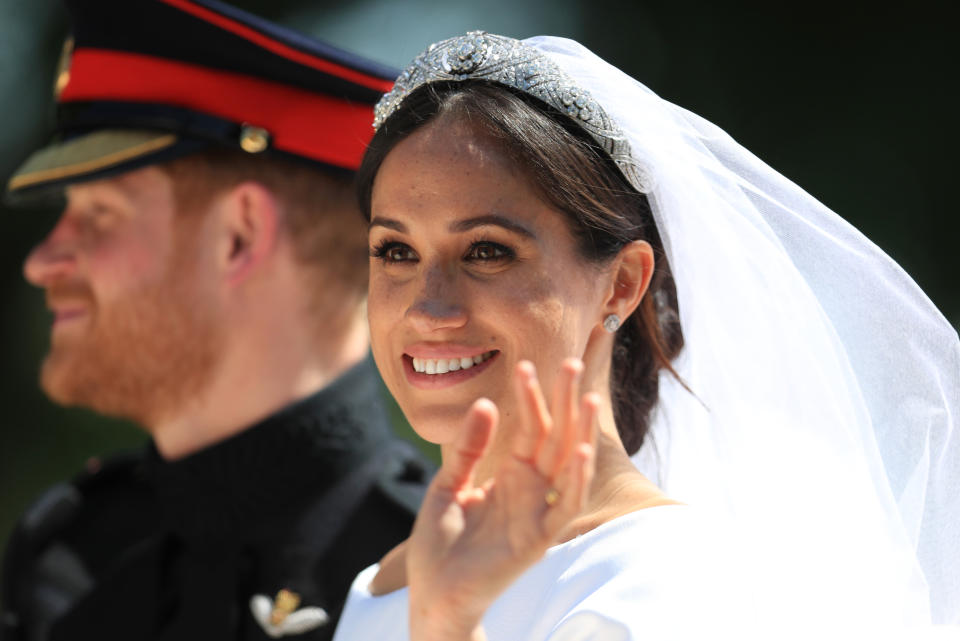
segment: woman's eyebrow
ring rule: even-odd
[[[380,226],[397,231],[401,233],[406,233],[407,229],[405,225],[399,221],[392,219],[380,217],[373,217],[368,225],[368,229],[371,229],[376,226]]]
[[[490,214],[457,221],[449,225],[448,230],[452,232],[461,232],[468,231],[477,227],[490,225],[499,226],[511,231],[532,239],[536,239],[536,235],[529,229],[525,226],[507,217],[497,214]]]

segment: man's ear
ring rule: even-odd
[[[637,240],[629,243],[622,248],[612,264],[612,281],[604,303],[603,314],[604,318],[610,314],[616,314],[622,321],[630,316],[640,303],[650,284],[654,268],[654,256],[652,246],[645,241]]]
[[[280,219],[279,203],[272,192],[259,183],[246,181],[231,188],[222,195],[217,205],[219,224],[218,262],[228,284],[236,284],[246,279],[275,252],[279,233]]]

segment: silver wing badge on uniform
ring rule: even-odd
[[[329,617],[323,608],[317,607],[306,607],[298,609],[300,601],[300,596],[294,592],[282,588],[277,594],[276,598],[272,600],[266,595],[258,594],[251,597],[250,608],[254,618],[271,638],[279,638],[283,636],[299,634],[321,627],[329,621]]]

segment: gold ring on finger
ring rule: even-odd
[[[544,497],[544,501],[547,506],[550,507],[554,506],[560,499],[560,492],[555,488],[551,487],[545,492]]]

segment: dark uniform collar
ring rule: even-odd
[[[236,435],[183,459],[165,462],[151,443],[146,471],[156,489],[164,519],[173,532],[185,538],[217,539],[229,534],[232,540],[253,536],[266,523],[280,519],[344,477],[387,443],[390,434],[382,404],[376,371],[369,357],[322,390],[285,408]]]

